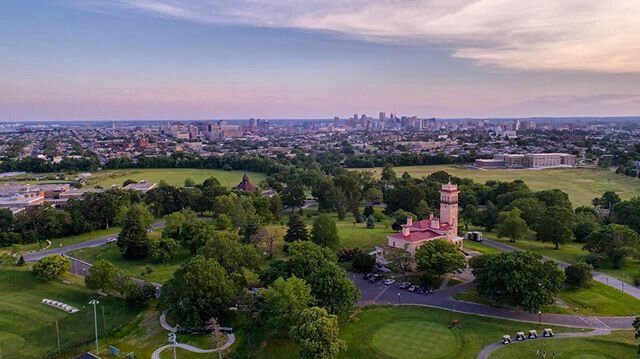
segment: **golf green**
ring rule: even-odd
[[[461,345],[461,341],[457,335],[457,331],[450,329],[442,323],[435,323],[426,321],[410,320],[404,320],[389,323],[376,330],[372,338],[372,344],[374,348],[391,357],[396,358],[430,358],[435,359],[452,357]]]

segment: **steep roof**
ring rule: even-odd
[[[257,191],[257,187],[253,184],[251,182],[249,178],[245,173],[244,175],[241,182],[236,187],[236,189],[241,191],[248,192],[253,192]]]

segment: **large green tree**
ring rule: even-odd
[[[136,204],[130,208],[125,217],[122,230],[118,236],[117,244],[124,258],[129,259],[146,258],[149,253],[149,245],[148,230],[153,220],[152,216],[144,205]]]
[[[638,220],[640,217],[640,197],[635,197],[629,200],[620,202],[616,204],[613,208],[613,214],[614,222],[620,224],[626,225],[640,233],[640,220]]]
[[[528,251],[517,251],[505,253],[485,255],[472,258],[470,265],[473,270],[477,290],[480,295],[499,304],[520,307],[532,313],[536,312],[546,305],[553,303],[555,294],[562,288],[564,281],[564,274],[552,260],[543,262],[541,256]]]
[[[309,236],[306,225],[302,220],[300,216],[296,214],[291,214],[288,221],[287,225],[288,229],[284,237],[284,242],[291,243],[297,241],[305,241],[309,239]]]
[[[632,256],[637,256],[640,251],[640,235],[627,226],[615,224],[610,224],[601,227],[592,232],[589,236],[586,237],[584,248],[590,252],[596,254],[601,257],[611,261],[615,268],[620,268],[624,265],[625,258]]]
[[[430,275],[439,276],[449,273],[462,271],[466,266],[466,261],[464,256],[456,246],[450,242],[445,240],[432,240],[419,247],[415,255],[415,259],[418,269],[425,272]]]
[[[38,278],[43,280],[48,281],[60,278],[61,276],[71,268],[71,264],[69,260],[63,256],[57,255],[53,255],[51,256],[47,256],[42,258],[35,263],[32,268],[33,272]]]
[[[555,206],[547,209],[544,215],[540,218],[536,227],[536,239],[542,242],[550,242],[554,244],[556,249],[559,249],[560,244],[566,243],[573,238],[573,233],[576,223],[576,218],[574,212],[570,209],[563,206]]]
[[[472,204],[467,204],[460,212],[460,216],[465,228],[465,232],[467,230],[469,225],[478,221],[479,214],[476,206]]]
[[[497,223],[499,211],[496,205],[492,202],[488,200],[486,207],[480,214],[480,223],[484,226],[487,231],[491,232]]]
[[[118,272],[117,267],[110,262],[105,260],[99,260],[94,263],[90,269],[88,274],[85,278],[85,284],[87,288],[97,290],[104,290],[115,289],[118,278]]]
[[[313,242],[319,245],[331,248],[337,247],[339,243],[339,237],[335,220],[330,216],[326,214],[320,214],[314,221],[311,233],[311,238]]]
[[[186,326],[195,326],[204,324],[208,318],[222,316],[233,303],[236,293],[236,286],[222,266],[215,260],[198,255],[191,259],[175,272],[172,278],[163,285],[159,305],[160,311],[165,311],[181,325]]]
[[[302,359],[329,359],[334,358],[342,351],[346,349],[346,345],[344,341],[339,338],[339,327],[337,317],[328,313],[324,308],[312,307],[302,311],[296,324],[290,329],[290,337],[300,348],[300,354]]]
[[[287,333],[292,326],[296,323],[302,311],[312,305],[316,301],[311,294],[311,289],[307,283],[302,279],[296,277],[292,277],[287,279],[279,278],[268,288],[261,291],[260,294],[263,301],[262,312],[270,325],[277,330]]]
[[[329,313],[341,316],[346,316],[359,299],[359,292],[358,288],[349,278],[345,270],[335,263],[327,263],[320,267],[309,276],[308,281],[319,306],[326,308]]]
[[[526,221],[521,216],[521,211],[517,208],[512,209],[514,210],[508,211],[500,212],[498,216],[498,222],[496,226],[497,234],[498,238],[506,237],[509,238],[511,242],[515,242],[525,236],[529,230]]]

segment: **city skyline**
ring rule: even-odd
[[[439,3],[434,1],[349,1],[308,2],[281,1],[274,5],[264,1],[222,1],[136,0],[90,1],[63,0],[59,1],[7,1],[0,5],[0,32],[9,35],[0,40],[0,120],[66,120],[250,118],[329,118],[356,112],[374,117],[379,111],[433,117],[631,116],[640,114],[640,91],[636,90],[640,69],[638,39],[640,27],[634,20],[640,12],[640,4],[621,0],[608,2],[576,1],[548,4],[488,0]]]

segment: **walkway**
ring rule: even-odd
[[[634,317],[622,317],[578,316],[559,314],[551,314],[543,313],[539,316],[528,312],[488,306],[483,304],[453,300],[452,296],[473,287],[474,283],[466,283],[457,286],[435,291],[434,294],[428,295],[413,293],[399,289],[397,283],[389,287],[380,282],[372,284],[365,280],[360,275],[350,274],[351,278],[359,287],[361,294],[359,305],[417,305],[443,309],[461,313],[528,322],[592,329],[631,329]]]
[[[640,288],[635,287],[618,279],[602,273],[595,271],[593,273],[593,279],[608,286],[621,290],[637,299],[640,299]],[[509,252],[521,250],[521,249],[499,242],[492,240],[484,239],[482,243],[483,244],[496,249]],[[556,262],[560,268],[564,269],[570,265],[569,263],[554,259],[549,257],[543,256],[544,260]]]
[[[227,342],[223,345],[218,348],[212,349],[202,349],[188,344],[180,343],[176,343],[175,347],[179,348],[195,353],[212,353],[225,350],[229,348],[235,341],[235,336],[232,332],[227,335]],[[159,316],[159,321],[162,328],[170,332],[176,332],[178,328],[172,326],[166,321],[166,317],[164,313]],[[173,347],[175,345],[167,344],[155,350],[152,354],[152,359],[160,359],[160,353],[168,349]]]
[[[607,335],[611,333],[611,330],[603,329],[597,329],[589,332],[567,333],[560,333],[556,334],[552,337],[539,337],[536,339],[528,339],[524,341],[514,341],[507,345],[512,345],[529,341],[534,340],[534,341],[545,340],[559,339],[564,338],[587,337],[603,335]],[[498,349],[505,346],[500,340],[487,346],[478,354],[477,359],[489,359],[492,353]]]

